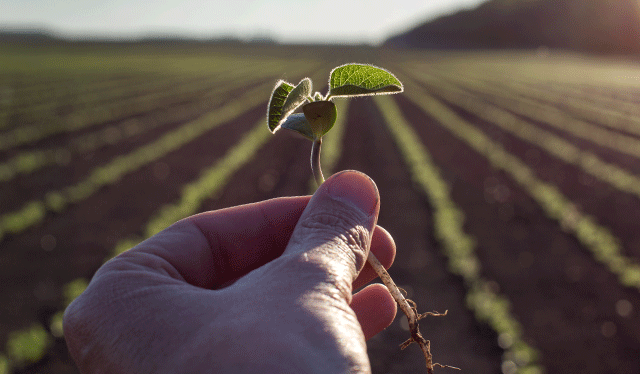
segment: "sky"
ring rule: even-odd
[[[404,31],[429,19],[461,9],[474,7],[485,0],[263,0],[0,0],[0,28],[38,27],[45,28],[67,37],[137,37],[154,34],[208,38],[222,36],[233,36],[243,39],[258,37],[268,37],[280,42],[356,43],[379,44],[388,37]]]

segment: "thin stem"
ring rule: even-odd
[[[320,159],[320,155],[322,140],[322,136],[313,142],[311,154],[311,169],[317,184],[319,186],[324,182],[324,178],[322,173]]]
[[[404,349],[412,343],[416,343],[420,346],[426,361],[427,373],[432,374],[434,366],[446,367],[453,368],[453,367],[433,363],[430,348],[430,342],[420,334],[418,321],[428,315],[435,316],[442,316],[447,314],[447,312],[442,314],[438,313],[430,313],[418,314],[415,302],[406,299],[389,274],[384,267],[372,252],[369,252],[367,260],[387,288],[399,307],[407,317],[411,336],[408,340],[401,344],[401,349]],[[311,157],[311,166],[314,177],[319,187],[325,181],[321,169],[320,154],[322,139],[321,137],[313,142]]]

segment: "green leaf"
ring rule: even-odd
[[[302,108],[303,112],[306,119],[310,125],[311,130],[315,139],[321,138],[325,134],[332,128],[337,118],[337,110],[335,104],[330,101],[317,101],[306,104]]]
[[[268,106],[268,125],[271,132],[273,133],[276,131],[279,124],[282,118],[283,110],[284,105],[290,92],[294,89],[294,86],[287,82],[280,79],[276,84],[271,96]]]
[[[312,88],[312,84],[310,78],[305,78],[299,82],[299,83],[289,94],[283,106],[282,110],[281,121],[285,119],[292,112],[306,101],[311,94]]]
[[[295,131],[307,138],[314,141],[314,135],[310,124],[303,113],[297,113],[289,116],[286,119],[281,125],[281,127],[290,130]]]
[[[333,69],[330,75],[329,86],[329,93],[328,97],[345,96],[356,96],[399,93],[403,91],[403,84],[392,74],[384,69],[369,65],[361,64],[346,64]]]

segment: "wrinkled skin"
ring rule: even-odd
[[[343,172],[328,179],[312,197],[281,198],[201,214],[184,219],[103,265],[94,276],[86,291],[69,306],[65,313],[64,332],[71,353],[82,373],[346,373],[370,373],[365,341],[389,325],[395,316],[396,305],[384,286],[373,284],[352,295],[352,290],[362,286],[376,276],[365,260],[370,248],[387,268],[393,261],[395,246],[389,234],[376,225],[379,208],[379,196],[374,183],[362,173]]]

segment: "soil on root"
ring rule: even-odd
[[[0,342],[5,342],[9,331],[27,327],[33,321],[47,321],[54,312],[63,307],[62,286],[77,277],[90,277],[110,254],[119,240],[141,234],[145,224],[162,205],[178,200],[182,185],[197,178],[203,169],[212,165],[253,126],[264,113],[262,106],[252,109],[234,121],[208,132],[181,148],[121,179],[117,184],[103,188],[79,204],[70,206],[62,213],[48,215],[42,224],[18,235],[10,235],[4,238],[0,255],[0,281],[3,286],[0,290],[0,299],[4,301],[0,312]],[[55,244],[51,247],[52,237]]]
[[[354,169],[364,172],[372,178],[378,186],[381,197],[381,207],[378,224],[390,232],[397,244],[397,253],[395,261],[389,272],[396,283],[408,292],[408,297],[417,303],[419,312],[449,310],[448,315],[443,317],[429,317],[421,321],[422,333],[431,343],[431,349],[435,362],[459,367],[463,372],[500,373],[502,349],[498,347],[496,333],[487,326],[476,321],[472,313],[465,306],[465,291],[461,278],[447,272],[447,261],[434,237],[432,212],[425,195],[414,186],[409,172],[392,140],[374,103],[370,98],[351,100],[342,156],[336,170]],[[410,346],[405,350],[400,350],[399,345],[410,337],[404,314],[399,309],[397,318],[391,326],[367,342],[373,373],[389,373],[426,372],[424,358],[417,346]]]
[[[464,144],[405,98],[400,97],[396,100],[441,169],[447,171],[453,199],[465,212],[465,230],[477,239],[477,252],[482,265],[482,275],[495,283],[495,289],[508,297],[512,304],[513,313],[522,325],[525,339],[541,352],[541,363],[549,373],[574,373],[597,372],[636,373],[640,363],[640,324],[635,307],[630,310],[620,305],[640,305],[640,294],[635,290],[622,287],[615,276],[594,260],[593,256],[570,235],[562,231],[558,223],[546,217],[543,212],[527,194],[506,175],[493,169],[483,157]],[[507,198],[496,199],[492,191],[509,191]]]

